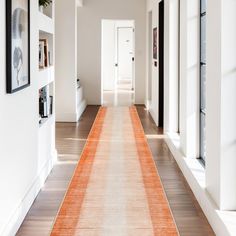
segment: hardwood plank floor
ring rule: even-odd
[[[21,236],[48,236],[54,220],[62,201],[75,168],[78,161],[87,137],[99,108],[98,106],[88,106],[79,123],[58,123],[56,127],[56,144],[59,156],[59,161],[53,170],[46,182],[45,186],[40,193],[31,208],[17,234]],[[143,106],[137,106],[138,112],[146,134],[148,135],[148,141],[150,146],[160,175],[175,219],[181,236],[210,236],[214,234],[201,209],[176,163],[165,142],[162,136],[162,129],[156,127],[150,115],[145,110]]]
[[[205,216],[185,179],[183,175],[163,138],[163,132],[162,128],[157,128],[150,114],[146,111],[144,106],[137,106],[137,108],[145,133],[147,136],[149,145],[151,149],[154,159],[166,193],[173,214],[181,236],[208,236],[215,235]]]
[[[88,106],[79,123],[58,123],[56,126],[56,145],[58,152],[58,157],[59,161],[54,167],[52,172],[48,178],[44,187],[36,199],[17,234],[19,236],[49,236],[51,228],[67,189],[85,143],[99,108],[99,106]]]

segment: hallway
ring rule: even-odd
[[[51,234],[54,235],[153,235],[153,219],[150,218],[150,206],[146,199],[145,186],[140,171],[140,165],[137,159],[137,153],[134,141],[132,141],[132,125],[128,107],[120,107],[116,108],[108,108],[104,130],[101,134],[101,144],[97,146],[96,158],[92,167],[99,167],[91,172],[89,183],[80,213],[76,218],[74,229],[81,229],[74,234]],[[26,236],[35,235],[49,235],[53,222],[62,200],[70,178],[76,165],[76,161],[79,157],[87,135],[93,121],[92,117],[96,114],[98,108],[89,106],[85,112],[79,125],[73,124],[57,124],[57,146],[59,153],[60,162],[53,171],[47,182],[45,187],[39,195],[30,211],[17,235],[22,235]],[[162,131],[156,127],[150,116],[145,110],[143,106],[138,106],[137,109],[147,137],[165,189],[180,235],[184,235],[188,236],[195,235],[214,235],[211,229],[171,155],[163,139]],[[76,198],[79,203],[81,195],[81,193]],[[164,199],[161,203],[168,208]],[[174,225],[171,217],[168,223]],[[171,235],[166,233],[154,235]],[[163,194],[161,189],[157,194]],[[67,211],[69,219],[71,213]],[[63,220],[59,213],[59,220]],[[156,211],[160,207],[152,209]],[[157,198],[150,202],[154,203]],[[71,220],[70,225],[75,221]],[[100,231],[105,228],[107,231]],[[95,131],[95,135],[99,134]],[[94,144],[90,147],[94,148]],[[164,219],[164,224],[167,223]],[[102,158],[105,156],[109,158]],[[107,227],[111,225],[114,227]]]
[[[2,48],[0,55],[0,145],[0,236],[68,236],[72,235],[93,236],[113,235],[128,236],[176,235],[185,236],[236,236],[236,53],[236,0],[87,0],[1,0],[0,5],[0,41]]]
[[[135,107],[102,107],[99,111],[93,126],[91,130],[86,144],[62,205],[54,225],[51,235],[82,235],[174,235],[178,235],[159,177],[140,123]]]

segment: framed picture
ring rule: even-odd
[[[6,24],[7,28],[6,37],[7,47],[6,51],[7,71],[7,82],[6,80],[7,88],[7,93],[13,93],[23,89],[30,85],[30,0],[6,0]]]
[[[157,27],[153,29],[153,59],[157,59]]]
[[[48,40],[46,39],[40,39],[40,42],[43,43],[44,47],[44,52],[43,50],[44,54],[44,67],[48,67],[49,66],[48,51]]]
[[[48,43],[48,39],[40,39],[39,42],[39,68],[42,69],[46,67],[49,67],[51,65],[50,62],[50,56]]]
[[[45,58],[44,49],[44,42],[43,41],[39,41],[39,68],[42,69],[45,67],[45,59],[44,56]]]

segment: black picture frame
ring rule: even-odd
[[[6,93],[10,94],[14,93],[23,89],[30,86],[30,0],[25,0],[22,5],[22,1],[16,0],[6,0],[6,76]]]

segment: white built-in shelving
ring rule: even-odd
[[[52,4],[43,10],[43,12],[38,11],[38,21],[39,39],[46,39],[48,44],[48,51],[50,54],[50,62],[47,66],[43,68],[39,68],[38,77],[38,86],[39,90],[47,86],[49,87],[49,95],[53,97],[53,101],[54,100],[55,94],[55,87],[54,83],[55,77],[54,57],[55,43],[55,33],[54,12],[55,4],[53,1]],[[53,103],[53,114],[47,118],[43,118],[40,123],[39,127],[42,128],[46,122],[44,122],[48,119],[54,119],[55,122],[54,101]]]
[[[39,125],[39,137],[38,141],[39,149],[39,155],[40,159],[46,160],[52,163],[54,162],[56,157],[55,140],[55,68],[54,64],[55,38],[54,10],[55,6],[54,0],[49,7],[45,8],[43,12],[38,11],[38,29],[39,39],[46,39],[48,44],[48,51],[50,54],[50,59],[48,65],[43,68],[38,68],[38,89],[47,88],[49,95],[53,98],[52,113],[46,117],[41,119]]]

